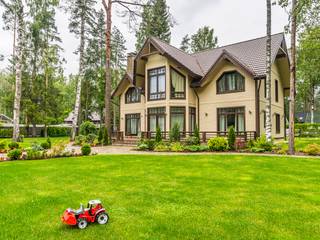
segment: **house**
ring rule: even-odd
[[[138,137],[142,134],[155,132],[158,125],[164,134],[169,131],[175,123],[179,124],[181,132],[188,133],[193,132],[197,124],[203,136],[211,136],[225,133],[230,126],[234,126],[238,135],[242,134],[258,136],[265,133],[266,84],[266,37],[258,38],[191,54],[186,53],[154,37],[150,37],[144,44],[142,48],[136,55],[128,54],[128,65],[127,72],[113,93],[112,97],[120,97],[120,131],[124,133],[124,138]],[[284,98],[289,92],[289,60],[284,33],[272,35],[272,95],[272,135],[276,138],[284,138],[285,130],[285,109]]]
[[[96,113],[98,112],[93,112],[88,116],[88,120],[92,122],[97,125],[101,123],[101,119],[100,114]],[[73,121],[74,112],[73,111],[69,113],[68,117],[64,119],[64,124],[71,125],[72,125]]]
[[[0,124],[13,124],[13,120],[9,117],[3,114],[0,114]]]

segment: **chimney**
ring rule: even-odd
[[[130,53],[128,53],[127,56],[127,73],[133,75],[134,67],[134,60],[136,56],[136,53],[132,52]]]

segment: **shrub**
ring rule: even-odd
[[[197,137],[193,136],[189,136],[186,140],[185,145],[188,146],[195,145],[199,145],[200,143],[199,139]]]
[[[91,145],[95,143],[94,142],[97,137],[95,134],[88,134],[85,138],[85,142]]]
[[[3,128],[1,129],[0,130],[0,138],[11,138],[13,134],[13,129],[11,128]]]
[[[139,143],[138,146],[138,150],[139,150],[143,151],[148,150],[148,145],[146,143],[142,142],[143,143]]]
[[[96,134],[96,127],[93,122],[88,121],[83,122],[80,126],[80,134],[83,135],[88,136],[86,135],[92,134]]]
[[[59,143],[55,145],[54,145],[51,150],[51,152],[49,156],[50,157],[57,157],[64,156],[66,152],[66,150],[65,152],[66,147],[65,143]]]
[[[145,141],[145,143],[148,147],[148,150],[153,151],[155,147],[156,144],[155,140],[149,139]]]
[[[180,142],[173,142],[175,143],[171,143],[170,146],[170,150],[174,152],[182,152],[184,150],[183,147]]]
[[[47,133],[49,137],[61,137],[70,136],[71,132],[71,128],[69,127],[52,126],[49,126],[47,129]],[[44,136],[44,132],[42,129],[41,135]]]
[[[198,139],[198,143],[196,144],[200,144],[200,134],[198,125],[196,125],[194,131],[193,136]]]
[[[82,135],[78,135],[80,136],[76,136],[75,141],[75,145],[80,145],[80,146],[84,144],[86,140],[86,137]]]
[[[304,149],[304,153],[308,154],[309,155],[314,155],[312,156],[320,155],[320,145],[318,144],[308,144],[306,148]]]
[[[208,146],[209,150],[214,151],[224,151],[228,150],[228,143],[226,139],[222,137],[216,137],[209,139],[208,144]]]
[[[84,144],[81,148],[82,155],[86,156],[90,154],[91,152],[91,146],[88,144]]]
[[[18,145],[20,144],[16,142],[10,142],[8,145],[8,146],[10,150],[17,149],[21,146]]]
[[[257,153],[261,153],[265,152],[265,149],[263,148],[256,147],[252,147],[251,150],[252,152]]]
[[[162,137],[161,130],[159,126],[157,126],[156,131],[155,141],[158,143],[162,141]]]
[[[6,149],[6,144],[3,140],[3,142],[0,142],[0,152]]]
[[[31,149],[35,151],[42,151],[44,149],[41,145],[41,144],[37,142],[33,142],[31,145]]]
[[[100,127],[98,133],[98,143],[101,144],[103,143],[103,132],[104,128],[102,127]]]
[[[200,150],[200,145],[186,145],[185,147],[184,145],[184,150],[190,152],[199,152]]]
[[[228,130],[228,145],[231,150],[234,150],[235,148],[235,143],[236,139],[235,130],[233,126],[231,126]]]
[[[51,148],[50,147],[50,146],[48,142],[44,142],[40,144],[42,148],[46,150]]]
[[[46,142],[48,143],[49,147],[50,150],[52,146],[52,144],[51,139],[49,138],[48,137]]]
[[[10,150],[7,154],[7,158],[8,156],[10,160],[16,160],[20,159],[22,155],[22,151],[19,149],[12,149],[14,150]]]
[[[176,142],[180,141],[180,127],[178,123],[175,123],[170,132],[170,142]]]
[[[166,144],[161,142],[157,144],[156,145],[154,149],[154,151],[161,152],[165,152],[170,151],[170,147]]]
[[[262,149],[265,151],[263,152],[268,151],[272,151],[273,145],[274,147],[273,141],[267,141],[267,139],[265,135],[260,136],[262,137],[257,138],[257,139],[254,143],[252,149],[251,147],[251,152],[253,148],[261,150]]]
[[[31,160],[37,159],[41,159],[45,158],[45,155],[43,151],[38,151],[31,148],[30,148],[25,152],[27,152],[26,159]]]
[[[103,141],[103,145],[106,145],[104,146],[109,145],[110,145],[110,139],[109,135],[108,130],[107,128],[104,128]]]

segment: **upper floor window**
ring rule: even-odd
[[[218,94],[223,93],[227,93],[244,91],[245,89],[245,80],[243,76],[239,73],[235,71],[233,72],[227,72],[225,73],[218,79],[217,84],[217,92]]]
[[[165,68],[166,67],[162,67],[160,68],[152,69],[148,71],[148,87],[149,91],[148,98],[150,100],[156,100],[165,99],[166,97],[166,80],[165,73],[166,75]]]
[[[171,83],[171,98],[174,99],[185,99],[185,89],[186,79],[184,75],[172,68],[170,69]]]
[[[140,102],[140,92],[138,88],[132,87],[128,89],[125,95],[125,102],[128,103],[135,103]]]

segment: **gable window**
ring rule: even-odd
[[[165,99],[166,97],[166,89],[165,91],[166,86],[165,67],[161,67],[161,68],[152,69],[148,71],[148,86],[149,92],[148,99],[151,100],[156,100]]]
[[[125,117],[125,125],[126,123],[125,130],[126,130],[125,135],[128,136],[137,136],[140,131],[140,114],[126,114]]]
[[[232,71],[234,72],[227,72],[225,73],[218,79],[217,84],[217,93],[219,94],[224,93],[228,93],[244,91],[245,89],[245,80],[243,76],[238,72],[236,71]]]
[[[185,130],[185,107],[171,107],[170,110],[170,129],[172,129],[175,124],[178,124],[181,132],[184,132]]]
[[[235,131],[240,132],[245,131],[245,108],[243,107],[237,107],[235,108],[218,108],[218,130],[223,132],[227,131],[229,127],[233,126],[235,129]]]
[[[189,107],[189,130],[190,132],[194,132],[196,127],[196,108],[192,107]]]
[[[280,132],[280,127],[281,129],[280,124],[281,126],[280,121],[280,114],[275,114],[276,122],[276,133],[279,134]]]
[[[128,103],[135,103],[140,102],[140,92],[138,88],[132,87],[128,89],[125,95],[125,102]]]
[[[185,89],[186,79],[184,75],[177,71],[173,68],[170,68],[171,84],[171,99],[185,99]]]
[[[149,108],[148,111],[148,131],[155,132],[158,125],[158,127],[162,130],[160,131],[165,131],[166,122],[166,118],[165,107],[159,107],[157,108]]]
[[[278,80],[275,80],[275,101],[278,102],[279,100],[279,91]]]

